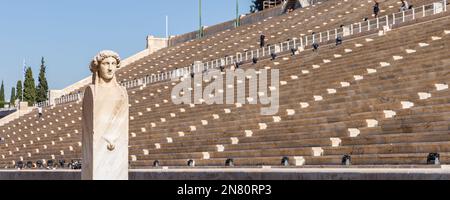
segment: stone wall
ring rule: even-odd
[[[141,170],[130,170],[129,177],[130,180],[450,180],[450,170],[446,167],[442,166],[442,168],[359,168],[304,168],[268,169],[256,168],[250,169],[228,168],[202,169],[173,169],[165,170],[161,169]],[[81,180],[81,172],[72,170],[46,170],[34,171],[0,170],[0,180]]]
[[[33,111],[33,107],[28,107],[28,103],[26,102],[20,102],[19,105],[19,110],[15,110],[15,111],[10,113],[2,118],[0,118],[0,126],[2,126],[12,121]]]
[[[5,111],[0,111],[0,119],[1,119],[6,116],[10,115],[12,113],[16,112],[16,110],[3,110]]]
[[[157,38],[151,35],[150,34],[147,38],[147,47],[146,47],[149,51],[150,54],[155,52],[163,48],[166,48],[168,45],[168,39],[166,38]]]

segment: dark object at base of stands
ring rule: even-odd
[[[281,161],[281,165],[284,166],[289,166],[289,158],[287,157],[283,157]]]
[[[271,60],[275,60],[277,56],[276,53],[271,53],[270,56],[271,56]]]
[[[238,69],[240,67],[240,63],[236,62],[235,65],[235,69]]]
[[[225,166],[229,167],[233,167],[234,165],[234,160],[232,158],[228,158],[225,162]]]
[[[362,19],[365,21],[368,21],[368,17],[366,17]]]
[[[71,163],[68,164],[68,167],[71,169],[82,169],[82,164],[81,160],[71,160]]]
[[[195,75],[194,72],[191,72],[190,76],[192,77],[190,78],[194,78]]]
[[[18,161],[16,167],[16,168],[21,169],[25,166],[24,165],[23,161]]]
[[[187,165],[190,167],[194,167],[195,165],[195,161],[191,159],[192,160],[188,160]]]
[[[313,50],[313,51],[317,51],[319,47],[319,44],[315,43],[312,44]]]
[[[410,5],[408,8],[409,10],[413,8],[413,5]]]
[[[53,168],[54,166],[54,160],[48,160],[47,163],[47,167],[49,168]]]
[[[219,67],[221,72],[225,71],[224,70],[224,66],[221,66]]]
[[[291,49],[292,56],[296,55],[295,54],[298,50],[298,48],[291,48]]]
[[[59,165],[61,168],[65,168],[65,160],[59,160]]]
[[[26,166],[26,168],[30,169],[33,168],[33,163],[31,161],[27,161]]]
[[[427,158],[427,164],[432,165],[439,165],[440,163],[440,154],[438,153],[430,153]]]
[[[159,167],[160,166],[160,162],[157,160],[156,159],[153,163],[154,168],[155,167]]]
[[[37,162],[36,160],[36,167],[39,168],[43,168],[43,164],[42,160],[38,160]]]
[[[349,155],[344,155],[342,159],[342,165],[346,165],[347,166],[351,165],[351,156]]]
[[[253,64],[256,64],[258,61],[259,60],[255,57],[253,57],[252,60]]]
[[[342,45],[342,41],[343,41],[341,36],[338,36],[336,39],[336,46],[340,45],[341,43]]]

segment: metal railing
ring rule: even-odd
[[[267,1],[263,1],[263,10],[273,8],[282,5],[284,6],[285,5],[290,1],[288,0],[265,0]],[[320,3],[327,0],[308,0],[308,4],[311,5],[318,3]]]
[[[79,93],[67,95],[68,96],[64,96],[60,98],[55,99],[55,103],[56,105],[63,104],[71,102],[80,101],[82,100],[84,93],[80,92]]]
[[[387,15],[361,22],[357,22],[337,28],[296,38],[287,39],[287,41],[265,47],[244,52],[238,52],[234,55],[221,58],[204,63],[199,63],[189,66],[162,73],[149,75],[145,77],[120,83],[120,85],[128,89],[147,85],[160,82],[173,80],[184,76],[188,76],[192,73],[202,73],[208,70],[233,65],[237,63],[250,62],[254,58],[268,57],[273,53],[277,54],[284,53],[297,49],[301,51],[315,43],[326,43],[334,40],[339,36],[343,38],[364,32],[376,30],[382,30],[398,24],[441,13],[447,11],[447,0],[443,0],[431,4],[425,5],[408,10]],[[82,93],[79,93],[59,98],[55,100],[55,105],[82,100]],[[37,105],[50,106],[48,102]]]
[[[267,1],[263,1],[263,9],[267,9],[275,7],[281,5],[288,0],[265,0]]]
[[[46,100],[48,101],[40,102],[37,103],[33,106],[38,107],[47,107],[51,106],[50,101]]]

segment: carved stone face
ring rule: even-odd
[[[117,66],[118,64],[116,59],[112,57],[108,57],[101,62],[99,68],[99,77],[105,81],[109,81],[113,79],[115,75],[116,69],[117,71]]]

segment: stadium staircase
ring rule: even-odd
[[[270,86],[270,91],[278,90],[280,98],[278,114],[270,116],[260,115],[260,108],[266,106],[249,104],[219,105],[194,104],[176,105],[172,103],[171,90],[180,80],[163,81],[129,89],[130,107],[130,167],[139,169],[152,168],[156,160],[160,166],[186,167],[188,160],[193,160],[198,167],[224,167],[227,160],[232,160],[235,167],[270,166],[283,166],[282,158],[291,166],[341,166],[345,155],[351,156],[351,164],[356,166],[377,165],[426,165],[428,153],[440,153],[440,164],[450,164],[450,115],[449,70],[450,60],[447,54],[450,50],[450,18],[448,11],[392,26],[392,30],[379,33],[380,29],[361,33],[345,38],[342,45],[337,46],[332,42],[322,42],[318,51],[313,52],[309,46],[297,54],[280,53],[274,61],[268,57],[260,58],[256,64],[246,62],[241,65],[240,69],[280,69],[279,87]],[[251,25],[225,31],[214,36],[188,42],[162,50],[138,61],[117,73],[120,81],[128,81],[190,65],[196,61],[206,61],[258,48],[259,34],[264,33],[269,43],[273,44],[318,32],[335,29],[342,24],[357,24],[366,17],[370,17],[372,1],[348,0],[321,3]],[[14,168],[18,162],[37,161],[81,159],[81,101],[73,101],[45,108],[42,119],[33,112],[0,127],[0,136],[4,142],[0,147],[0,168]],[[383,1],[381,15],[390,15],[398,12],[399,1]],[[425,0],[413,1],[416,7],[434,2]],[[224,84],[224,88],[239,86],[236,82],[232,85]],[[260,97],[268,94],[259,92]],[[249,80],[257,77],[245,77]],[[225,68],[230,71],[231,65]],[[208,86],[206,81],[202,87]]]

